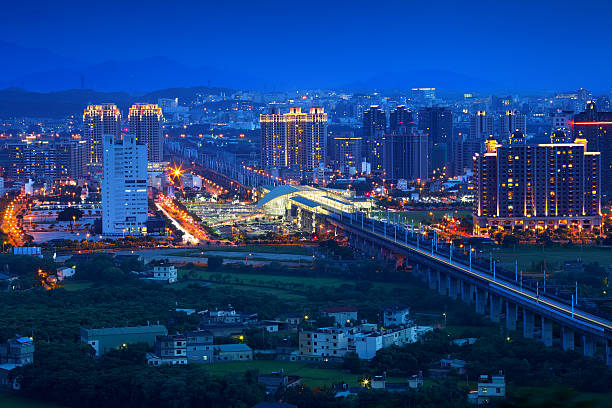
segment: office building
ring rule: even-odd
[[[311,108],[308,113],[304,112],[298,107],[292,107],[288,113],[282,114],[278,111],[274,113],[260,115],[260,121],[262,141],[262,165],[266,167],[286,167],[303,171],[311,171],[326,161],[327,115],[322,108],[317,107]]]
[[[147,162],[158,162],[162,161],[163,155],[163,146],[162,123],[163,117],[162,110],[157,104],[135,103],[129,110],[129,114],[128,118],[129,124],[129,130],[136,138],[137,142],[146,144],[147,150]]]
[[[404,105],[400,105],[391,111],[389,117],[389,133],[398,132],[403,128],[406,129],[415,126],[414,119],[412,111],[408,110]]]
[[[499,135],[502,140],[507,139],[514,133],[518,131],[524,135],[526,134],[526,115],[522,114],[516,110],[508,110],[504,114],[500,115],[499,122]]]
[[[362,155],[362,137],[354,137],[354,132],[350,131],[345,131],[331,137],[330,141],[331,153],[331,160],[334,168],[341,171],[342,173],[352,175],[358,170]]]
[[[102,224],[103,234],[118,236],[146,234],[146,224],[148,211],[147,184],[147,152],[145,144],[137,142],[134,135],[128,134],[123,136],[123,140],[116,140],[110,135],[106,135],[104,141],[104,177],[102,183]]]
[[[427,180],[429,177],[429,149],[428,134],[413,127],[402,128],[398,131],[387,134],[385,138],[385,145],[384,166],[387,178],[392,180],[405,179],[410,181],[421,180]]]
[[[479,111],[475,114],[471,115],[470,120],[470,130],[469,137],[473,140],[477,140],[483,142],[490,136],[494,134],[494,119],[492,115],[488,115],[485,111]]]
[[[109,103],[99,105],[88,105],[84,111],[83,118],[83,139],[87,144],[87,163],[96,166],[102,166],[103,160],[103,139],[104,135],[112,135],[116,138],[120,138],[121,126],[121,113],[115,104]]]
[[[602,194],[609,200],[612,195],[612,112],[599,112],[595,104],[590,101],[586,106],[585,111],[574,116],[573,129],[573,134],[576,138],[586,140],[587,151],[597,152],[601,152],[602,178]]]
[[[577,139],[572,142],[560,131],[551,137],[551,143],[532,145],[526,144],[522,133],[515,132],[508,143],[500,144],[492,137],[486,142],[486,153],[474,155],[474,203],[473,214],[475,234],[485,236],[492,230],[527,229],[537,231],[549,228],[573,228],[590,230],[601,226],[600,153],[587,151],[585,140]]]
[[[377,173],[381,173],[383,169],[384,140],[387,124],[385,112],[378,105],[373,105],[363,113],[363,146],[366,159],[371,165],[371,171]]]

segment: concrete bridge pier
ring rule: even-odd
[[[516,330],[517,326],[518,314],[518,306],[514,303],[512,303],[508,301],[506,301],[506,328],[509,330]]]
[[[528,310],[524,309],[523,310],[523,337],[528,338],[533,338],[534,332],[534,319],[535,321],[534,313]]]
[[[592,337],[587,335],[583,335],[583,352],[584,356],[591,357],[595,356],[596,343],[595,339]]]
[[[427,277],[428,287],[433,290],[437,290],[438,285],[437,283],[437,279],[438,275],[433,273],[431,269],[428,266],[427,271]]]
[[[448,278],[442,274],[438,271],[437,273],[438,287],[438,291],[440,295],[448,295],[447,287],[448,283]]]
[[[575,332],[567,327],[563,326],[561,330],[561,341],[562,349],[565,351],[572,350],[573,352],[574,348]]]
[[[553,336],[552,321],[542,316],[541,321],[541,340],[544,344],[545,346],[550,347],[552,346],[553,342]]]
[[[464,303],[471,304],[473,303],[473,295],[474,289],[473,285],[470,284],[462,280],[461,282],[460,280],[460,289],[461,299]]]
[[[606,363],[608,366],[612,366],[612,345],[611,345],[609,340],[606,340],[605,343],[605,359]]]
[[[500,315],[502,311],[502,298],[496,295],[490,294],[490,318],[492,322],[499,323],[500,321]]]
[[[448,284],[449,296],[453,299],[457,299],[459,295],[459,283],[457,279],[453,278],[449,275],[448,278]]]
[[[486,313],[487,297],[487,292],[481,289],[477,288],[476,287],[475,292],[476,297],[475,302],[476,313],[485,315],[484,314]]]

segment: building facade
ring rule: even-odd
[[[470,131],[469,135],[470,139],[482,141],[486,140],[489,136],[494,134],[494,119],[492,115],[487,115],[485,111],[477,111],[476,114],[471,115],[470,120]]]
[[[586,140],[586,146],[588,151],[601,153],[602,177],[602,192],[603,196],[609,199],[612,197],[612,112],[598,112],[596,106],[593,102],[589,102],[586,106],[585,111],[574,116],[573,127],[573,134],[576,138]]]
[[[350,175],[354,174],[358,169],[362,155],[362,144],[363,138],[354,136],[354,132],[343,132],[332,137],[330,141],[331,146],[331,159],[333,162],[334,168],[345,174]]]
[[[588,152],[584,140],[569,141],[563,133],[556,133],[551,139],[551,143],[532,145],[526,144],[522,133],[514,132],[508,144],[498,144],[494,138],[488,139],[486,153],[474,155],[474,204],[473,213],[475,234],[485,236],[492,230],[528,229],[537,231],[549,228],[576,228],[590,230],[601,226],[601,165],[599,152]]]
[[[104,135],[113,135],[116,139],[120,139],[121,125],[121,113],[115,104],[111,103],[97,105],[88,105],[85,109],[83,115],[83,140],[85,140],[87,146],[86,159],[88,164],[101,167],[103,164],[103,145]]]
[[[111,135],[105,136],[104,145],[104,177],[102,183],[102,224],[103,234],[117,236],[146,234],[146,223],[148,216],[147,176],[147,149],[145,144],[137,142],[135,135],[125,134],[122,141],[114,139]]]
[[[516,110],[508,110],[504,114],[500,115],[499,122],[499,135],[502,140],[510,137],[514,132],[519,132],[525,135],[527,130],[526,127],[526,115],[522,114]]]
[[[431,169],[438,174],[444,172],[449,163],[452,158],[453,114],[449,108],[443,107],[427,107],[418,110],[418,129],[428,134],[428,138],[431,154]]]
[[[135,136],[137,141],[146,145],[147,149],[147,162],[161,162],[163,157],[163,144],[162,125],[163,117],[162,110],[157,104],[135,103],[129,110],[129,114],[128,118],[129,124],[129,132]]]
[[[286,167],[306,171],[311,171],[326,161],[327,142],[327,115],[322,108],[316,107],[310,108],[308,113],[304,112],[298,107],[292,107],[288,113],[282,114],[278,112],[260,115],[260,122],[262,142],[262,166],[267,167]]]
[[[384,163],[384,167],[387,179],[393,180],[404,179],[411,181],[420,180],[427,180],[429,177],[429,147],[428,136],[425,132],[418,130],[414,127],[403,127],[396,131],[392,132],[386,135],[385,140]]]
[[[386,113],[377,105],[373,105],[363,113],[363,123],[362,127],[363,135],[364,151],[366,159],[371,165],[371,172],[379,173],[383,171],[384,139],[387,126]]]

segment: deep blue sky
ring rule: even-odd
[[[165,56],[194,67],[203,65],[236,71],[263,78],[301,76],[319,77],[324,84],[334,83],[343,84],[389,73],[432,69],[450,71],[520,89],[568,89],[581,86],[603,91],[612,87],[612,2],[603,0],[587,1],[448,1],[386,1],[382,0],[356,1],[184,1],[176,0],[154,1],[46,1],[8,1],[2,5],[2,40],[28,47],[41,47],[63,55],[91,62]]]

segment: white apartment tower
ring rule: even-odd
[[[123,140],[118,140],[110,135],[104,135],[104,177],[102,183],[102,207],[103,213],[102,222],[103,234],[116,236],[133,235],[140,235],[146,233],[146,226],[148,205],[147,186],[147,146],[137,141],[135,135],[129,134],[123,136]]]
[[[162,109],[156,104],[136,103],[129,110],[129,117],[128,117],[130,133],[135,135],[136,139],[139,143],[144,143],[147,147],[147,162],[158,162],[162,161],[163,153],[162,122],[163,118]]]

